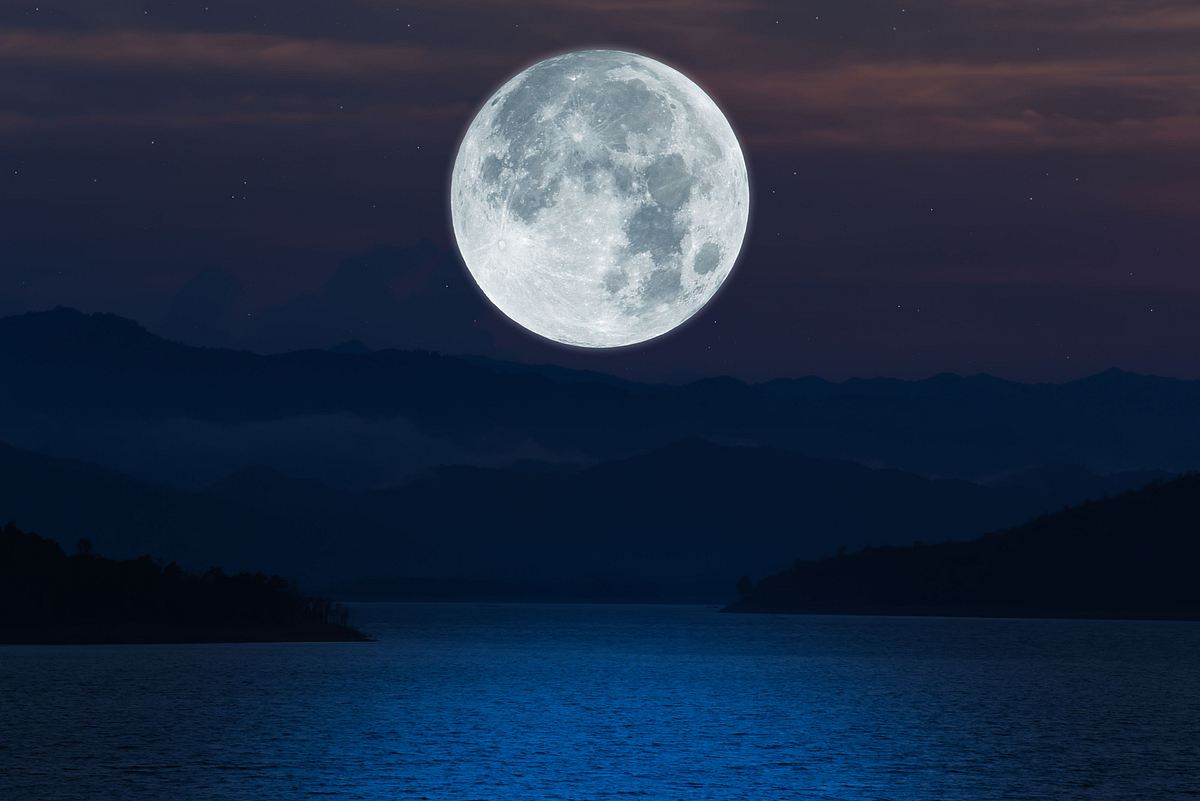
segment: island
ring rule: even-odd
[[[0,530],[0,644],[216,643],[221,642],[362,642],[370,639],[349,624],[347,610],[340,605],[300,593],[294,584],[280,577],[256,573],[227,574],[217,568],[197,573],[147,557],[117,560],[95,555],[90,541],[82,539],[71,555],[56,542],[25,531],[10,523]]]
[[[756,582],[745,576],[737,584],[740,599],[727,607],[727,612],[1119,619],[1200,619],[1200,475],[1188,474],[1109,498],[1103,498],[1039,517],[1018,527],[985,535],[975,540],[894,547],[870,547],[817,560],[799,560],[789,569]]]

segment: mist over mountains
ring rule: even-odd
[[[718,377],[681,385],[653,385],[554,367],[510,364],[417,351],[340,352],[312,350],[265,356],[239,351],[190,347],[163,340],[127,319],[59,310],[0,319],[0,367],[18,389],[0,396],[9,438],[67,423],[79,430],[117,430],[182,421],[233,427],[289,421],[293,441],[321,428],[314,420],[349,419],[377,424],[404,422],[427,448],[451,450],[451,459],[432,453],[426,461],[433,464],[460,461],[458,449],[481,456],[584,461],[630,455],[688,437],[794,449],[814,457],[842,459],[934,476],[981,480],[1048,464],[1078,464],[1097,472],[1152,469],[1183,471],[1200,459],[1200,382],[1111,371],[1064,384],[1026,384],[985,376],[938,375],[924,380],[862,379],[836,383],[809,377],[754,384]],[[37,449],[38,442],[13,443]]]
[[[971,537],[1077,501],[1116,493],[1200,464],[1200,383],[1112,371],[1066,384],[1025,384],[984,376],[939,375],[922,381],[793,379],[754,384],[720,377],[677,386],[636,383],[596,373],[418,352],[374,351],[353,347],[272,355],[185,346],[159,338],[127,319],[60,309],[0,319],[0,365],[9,388],[0,395],[0,516],[68,543],[87,535],[114,557],[146,552],[202,567],[212,562],[297,575],[310,587],[387,576],[549,580],[567,578],[706,588],[719,601],[736,571],[772,572],[796,558],[814,558],[837,548]]]

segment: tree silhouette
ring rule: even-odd
[[[186,641],[276,639],[362,639],[362,635],[348,626],[346,609],[323,599],[304,596],[286,579],[261,573],[228,575],[217,567],[200,574],[187,572],[174,563],[164,565],[147,556],[126,560],[113,560],[94,555],[91,541],[83,537],[70,557],[57,543],[20,530],[11,522],[0,531],[0,642],[115,641]]]

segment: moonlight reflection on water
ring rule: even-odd
[[[781,799],[943,801],[1183,798],[1194,796],[1200,737],[1200,623],[906,619],[718,614],[708,606],[355,605],[353,619],[379,643],[0,648],[0,799],[73,801],[249,798],[288,801],[309,795],[351,799],[708,799],[726,801]]]

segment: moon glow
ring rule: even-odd
[[[645,56],[612,50],[584,50],[563,54],[533,65],[504,84],[480,109],[460,144],[451,179],[451,213],[456,240],[469,271],[485,295],[502,313],[532,332],[561,343],[592,348],[618,347],[642,342],[670,331],[701,309],[730,274],[741,247],[749,217],[749,185],[743,153],[730,124],[710,97],[682,73]]]

